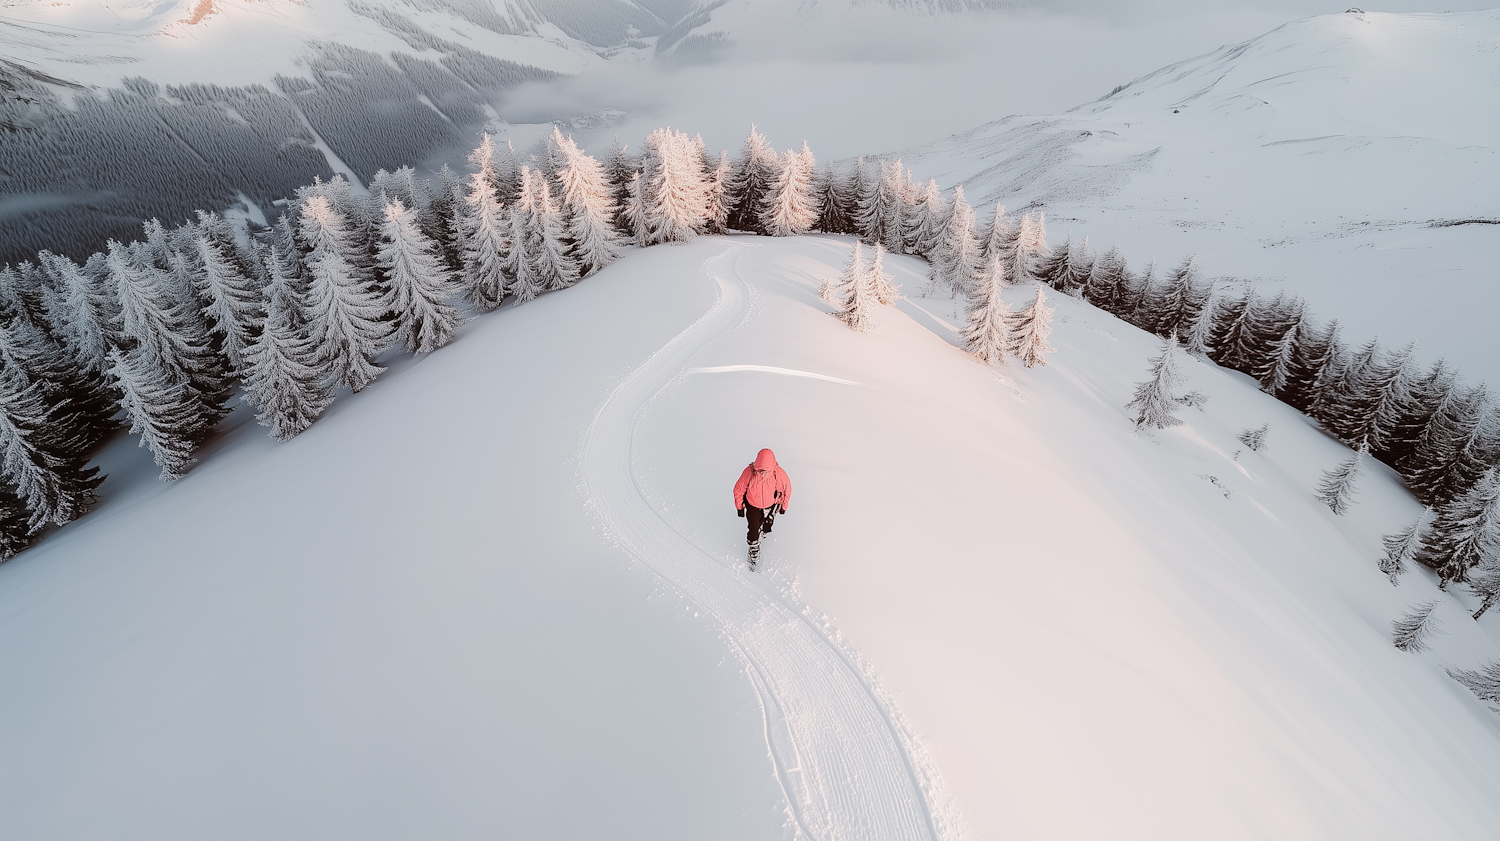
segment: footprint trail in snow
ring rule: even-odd
[[[739,324],[748,312],[749,287],[739,274],[739,261],[750,246],[733,246],[703,264],[718,286],[719,296],[712,308],[633,371],[607,396],[585,434],[581,461],[584,484],[593,509],[611,538],[715,620],[741,657],[762,705],[770,754],[800,839],[818,841],[922,839],[938,841],[941,837],[908,741],[890,712],[845,652],[769,587],[738,565],[730,568],[679,533],[646,501],[631,470],[634,430],[652,398],[687,373],[692,358],[721,334]]]

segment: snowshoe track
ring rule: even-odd
[[[693,357],[717,337],[738,324],[749,311],[749,289],[737,267],[748,246],[733,246],[702,265],[719,287],[719,297],[711,309],[632,372],[605,399],[586,432],[581,455],[582,478],[592,507],[609,536],[713,619],[739,653],[762,705],[769,753],[791,811],[797,837],[811,841],[892,841],[941,838],[907,737],[849,655],[741,562],[729,567],[682,535],[649,504],[636,482],[632,466],[633,432],[653,397],[685,374]]]

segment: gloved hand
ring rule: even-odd
[[[785,514],[786,513],[786,509],[784,504],[782,504],[778,506],[781,514]]]
[[[744,518],[746,515],[744,508],[737,508],[737,516],[740,518]]]

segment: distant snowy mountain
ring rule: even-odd
[[[1119,242],[1140,269],[1149,258],[1165,261],[1196,251],[1211,272],[1305,295],[1317,311],[1366,336],[1377,333],[1390,344],[1420,339],[1424,357],[1448,356],[1477,378],[1500,379],[1500,340],[1489,326],[1494,301],[1492,256],[1500,245],[1500,102],[1500,13],[1381,14],[1352,12],[1300,20],[1248,42],[1163,68],[1086,105],[1056,115],[1011,117],[944,140],[898,153],[918,176],[966,186],[971,201],[1045,208],[1054,239],[1072,230],[1101,250]]]

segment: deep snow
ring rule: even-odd
[[[1500,379],[1500,348],[1493,330],[1492,254],[1500,247],[1500,203],[1493,185],[1500,181],[1500,50],[1500,11],[1446,14],[1331,13],[1289,23],[1259,37],[1164,67],[1099,100],[1056,114],[1007,118],[940,141],[896,153],[921,177],[965,185],[971,202],[1045,209],[1054,239],[1087,236],[1100,252],[1118,243],[1138,270],[1152,259],[1168,264],[1196,252],[1208,273],[1255,285],[1267,295],[1284,289],[1306,297],[1323,318],[1338,318],[1356,343],[1378,335],[1391,347],[1418,340],[1420,357],[1429,362],[1445,355],[1474,381]]]
[[[19,837],[768,837],[806,828],[810,837],[921,837],[923,822],[852,825],[859,798],[909,785],[943,838],[1488,838],[1500,815],[1500,720],[1441,670],[1495,660],[1498,625],[1471,623],[1456,598],[1438,607],[1444,631],[1428,655],[1401,654],[1390,645],[1389,620],[1437,594],[1431,576],[1414,570],[1394,589],[1377,570],[1378,540],[1417,512],[1389,472],[1368,474],[1351,515],[1337,519],[1311,497],[1313,484],[1348,451],[1237,375],[1192,362],[1189,385],[1211,396],[1180,428],[1138,436],[1122,409],[1158,340],[1064,297],[1047,368],[988,369],[953,347],[954,302],[921,295],[923,263],[889,258],[908,297],[861,336],[827,316],[816,286],[847,259],[848,239],[727,237],[637,252],[576,288],[478,319],[453,346],[386,375],[288,444],[274,444],[253,424],[233,427],[185,480],[160,486],[145,454],[123,440],[108,450],[104,504],[0,569],[0,815]],[[748,574],[728,488],[759,446],[773,446],[795,481],[794,505],[770,539],[761,574]],[[779,683],[800,658],[842,654],[847,701],[818,707],[818,682]],[[766,611],[760,624],[726,612],[714,588]],[[1247,453],[1234,434],[1270,420],[1266,451]],[[799,654],[778,643],[788,627],[815,631]],[[843,739],[862,747],[865,760],[823,752]],[[859,777],[836,769],[841,761],[867,762]]]

